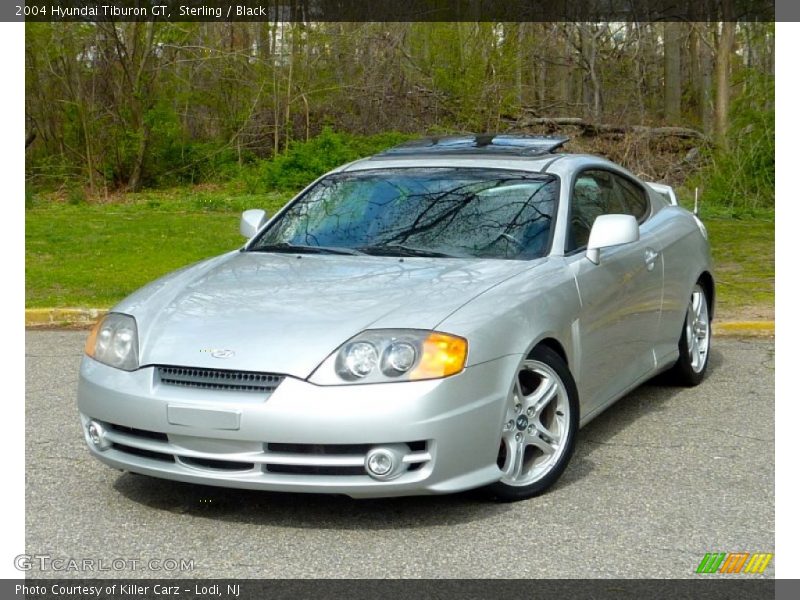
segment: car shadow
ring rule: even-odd
[[[643,416],[667,410],[666,405],[673,399],[686,391],[685,387],[671,383],[666,375],[659,375],[648,381],[617,401],[583,428],[580,432],[573,457],[567,469],[553,489],[564,489],[587,476],[594,468],[592,455],[598,447],[608,443]],[[725,362],[723,354],[713,347],[710,352],[706,376],[702,385],[713,384],[715,373],[719,371]]]
[[[508,505],[487,502],[484,496],[478,492],[468,492],[444,496],[425,496],[371,499],[355,499],[340,495],[280,493],[189,484],[125,473],[116,478],[114,488],[129,500],[158,510],[204,518],[248,524],[296,528],[348,530],[373,530],[407,528],[422,528],[437,525],[450,525],[493,517],[509,509]]]
[[[371,530],[415,528],[471,522],[494,517],[512,509],[512,505],[493,502],[478,490],[443,496],[425,496],[373,499],[355,499],[338,495],[278,493],[197,485],[125,473],[116,478],[114,488],[129,500],[160,511],[230,522],[304,529]],[[685,388],[667,385],[657,377],[621,399],[581,430],[573,459],[554,489],[564,489],[591,473],[594,467],[591,456],[597,444],[603,444],[631,425],[643,415],[664,410],[667,403]],[[714,373],[723,363],[723,356],[712,348],[709,364],[708,378],[713,381]]]

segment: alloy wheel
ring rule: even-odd
[[[546,476],[559,461],[565,450],[571,421],[568,394],[564,384],[556,372],[545,363],[535,360],[525,360],[518,370],[513,387],[509,395],[507,410],[501,434],[501,445],[498,457],[498,465],[503,472],[502,483],[513,486],[527,486]]]
[[[709,320],[708,306],[703,288],[697,285],[692,292],[686,318],[686,337],[692,370],[696,373],[700,373],[704,368],[707,361],[710,337],[709,332],[710,325]]]

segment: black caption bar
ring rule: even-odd
[[[179,22],[251,21],[406,22],[501,21],[505,22],[600,21],[774,21],[776,17],[776,0],[530,0],[271,0],[29,0],[25,2],[5,0],[0,8],[0,21],[146,21],[155,20]],[[790,6],[797,4],[794,0],[780,0]]]
[[[0,581],[0,596],[5,600],[13,598],[32,600],[146,600],[155,599],[202,600],[296,600],[304,598],[346,598],[356,600],[377,598],[381,600],[434,598],[438,599],[481,600],[495,598],[535,600],[568,597],[572,600],[638,600],[645,598],[652,600],[696,599],[713,600],[756,600],[797,598],[800,591],[800,580],[747,579],[743,578],[707,579],[699,576],[693,579],[677,580],[358,580],[118,580],[109,579],[59,580],[36,579]]]

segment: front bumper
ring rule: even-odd
[[[336,493],[356,497],[373,497],[447,493],[480,487],[498,480],[501,474],[496,461],[507,396],[521,357],[514,355],[469,367],[460,374],[441,380],[365,385],[319,386],[287,376],[267,398],[262,394],[181,387],[163,384],[153,366],[126,373],[84,357],[81,369],[77,399],[86,440],[92,455],[114,468],[179,481],[229,487],[294,492]],[[400,449],[403,465],[400,473],[388,481],[371,478],[363,465],[368,451],[377,447]],[[86,430],[90,421],[98,423],[104,432],[103,444],[94,444]]]

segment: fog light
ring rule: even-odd
[[[90,421],[87,425],[87,433],[90,440],[97,449],[103,450],[109,447],[111,445],[105,437],[105,432],[102,426],[95,421]]]
[[[365,458],[365,468],[368,474],[375,479],[384,480],[395,478],[408,470],[408,465],[403,462],[403,459],[409,451],[407,444],[392,444],[386,446],[373,448],[367,454]]]
[[[381,451],[377,451],[370,456],[367,462],[367,469],[373,474],[379,476],[384,476],[389,473],[394,465],[392,457],[388,453]]]

